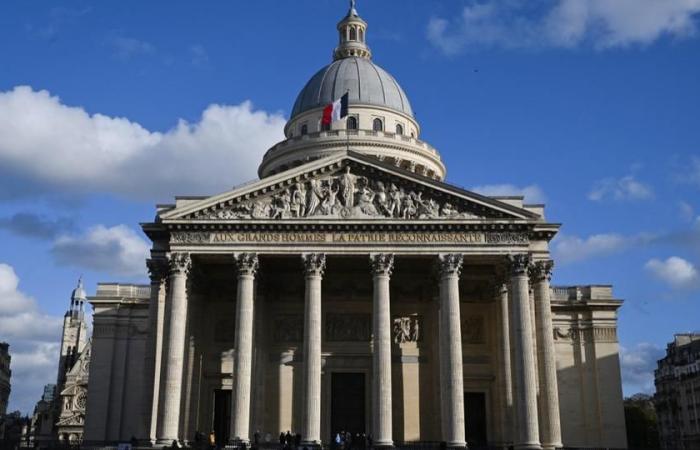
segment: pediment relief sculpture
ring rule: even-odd
[[[439,194],[407,181],[389,177],[377,172],[360,174],[354,167],[348,165],[333,174],[301,181],[268,195],[264,195],[250,199],[237,201],[233,204],[217,210],[203,213],[197,212],[190,217],[197,219],[212,220],[243,220],[248,219],[263,220],[313,218],[338,219],[402,219],[406,220],[447,219],[475,219],[484,217],[469,210],[465,201]]]

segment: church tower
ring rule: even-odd
[[[84,313],[84,305],[87,300],[81,276],[76,287],[72,292],[70,306],[64,317],[60,356],[57,380],[57,385],[58,393],[62,388],[66,380],[66,376],[85,347],[87,340],[87,328]]]

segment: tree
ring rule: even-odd
[[[632,449],[658,449],[660,446],[656,412],[650,396],[640,393],[624,399],[624,404],[625,420],[627,433],[628,447]]]

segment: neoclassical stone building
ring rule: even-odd
[[[220,442],[249,442],[258,430],[262,439],[289,430],[301,433],[305,445],[327,444],[339,430],[371,434],[376,447],[415,441],[442,441],[455,448],[469,444],[535,449],[567,446],[626,448],[615,315],[622,302],[614,298],[610,286],[550,288],[552,264],[548,244],[560,227],[545,218],[543,205],[524,205],[522,197],[486,197],[445,183],[446,168],[436,150],[420,139],[420,130],[405,92],[391,75],[372,62],[366,39],[367,26],[353,7],[338,25],[339,39],[333,62],[314,75],[300,93],[285,129],[286,139],[267,151],[259,168],[260,180],[211,197],[177,197],[173,205],[158,205],[156,219],[142,227],[153,243],[149,264],[151,286],[104,284],[90,300],[95,307],[85,438],[86,444],[106,444],[137,438],[160,446],[192,439],[196,431],[215,431]],[[321,125],[322,108],[348,92],[349,116],[326,127]]]

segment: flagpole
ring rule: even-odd
[[[349,135],[349,131],[350,131],[347,126],[347,120],[349,119],[346,119],[346,152],[349,152],[349,140],[350,142]],[[347,94],[349,98],[349,89],[346,90],[346,96]],[[358,128],[359,126],[359,121],[358,123]],[[348,102],[349,104],[349,100],[348,98]],[[350,117],[349,115],[348,113],[348,117]]]

